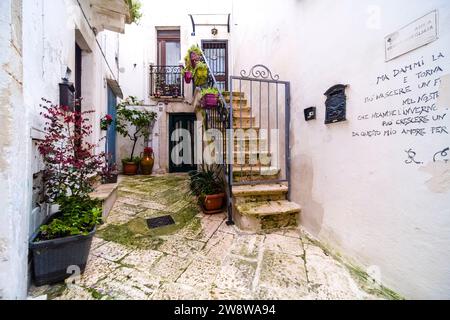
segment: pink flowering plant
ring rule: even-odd
[[[100,122],[101,130],[105,130],[105,132],[108,128],[113,122],[113,117],[110,115],[108,114],[101,118]]]
[[[79,112],[71,110],[65,106],[53,105],[50,101],[43,99],[44,103],[40,106],[46,110],[42,114],[46,120],[44,129],[45,133],[45,138],[40,143],[38,148],[46,166],[44,174],[46,185],[46,194],[49,201],[57,201],[60,197],[72,196],[85,197],[93,190],[92,185],[94,176],[99,173],[103,165],[105,157],[104,153],[95,154],[95,150],[98,145],[88,142],[86,138],[92,134],[92,126],[89,122],[88,115],[94,112],[92,111]]]

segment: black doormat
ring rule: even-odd
[[[175,224],[175,222],[171,216],[169,215],[165,215],[167,216],[163,216],[154,218],[147,219],[147,224],[150,229],[153,229],[169,225]]]

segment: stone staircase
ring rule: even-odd
[[[270,154],[262,147],[267,145],[265,141],[260,140],[256,119],[243,92],[224,92],[223,96],[228,104],[232,98],[233,116],[233,128],[246,130],[254,129],[253,135],[246,134],[242,136],[234,135],[235,161],[233,165],[233,182],[244,182],[250,183],[243,185],[234,185],[232,189],[233,215],[236,225],[242,230],[258,232],[257,231],[297,226],[301,209],[299,205],[286,199],[290,187],[285,183],[276,183],[271,181],[278,179],[280,174],[280,169],[271,165]]]

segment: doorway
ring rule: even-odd
[[[116,112],[117,98],[112,89],[108,86],[107,88],[108,94],[107,104],[108,103],[107,109],[108,114],[112,116],[113,120],[112,125],[108,126],[107,133],[106,154],[111,155],[108,157],[109,165],[112,165],[116,163]]]
[[[228,90],[228,42],[225,40],[202,40],[202,50],[216,80],[219,90]]]
[[[194,127],[196,119],[196,115],[193,113],[175,113],[169,115],[169,173],[182,172],[188,172],[196,169],[196,166],[194,162]]]

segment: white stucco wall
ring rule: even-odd
[[[257,63],[266,64],[284,80],[291,81],[292,199],[303,206],[301,222],[306,229],[338,251],[363,266],[375,265],[380,268],[383,283],[408,298],[450,298],[450,292],[450,169],[450,163],[439,157],[437,162],[433,162],[433,155],[449,146],[449,135],[430,128],[443,127],[448,132],[450,121],[448,116],[450,55],[450,9],[448,1],[285,1],[281,7],[274,1],[235,1],[233,11],[235,24],[232,38],[234,50],[234,70],[246,69]],[[439,40],[387,62],[384,53],[384,37],[434,9],[439,12]],[[358,117],[388,110],[402,109],[403,100],[439,90],[440,98],[422,104],[431,106],[435,102],[438,109],[428,114],[427,123],[396,125],[396,121],[408,116],[395,116],[384,119],[358,120]],[[325,90],[337,83],[348,84],[347,122],[325,125]],[[365,97],[410,85],[411,93],[365,103]],[[417,72],[438,67],[443,70],[422,79],[431,82],[429,88],[418,89]],[[395,70],[423,59],[425,65],[394,77]],[[317,120],[305,122],[302,110],[310,106],[317,106]],[[425,128],[425,136],[401,134],[402,129]],[[383,135],[375,137],[353,136],[353,132],[360,133],[369,130],[379,130]],[[417,153],[417,163],[410,163],[406,151],[410,149]],[[388,74],[391,80],[376,84],[378,76]],[[397,129],[397,135],[384,136],[384,130]],[[382,126],[382,120],[394,121],[393,126]],[[408,107],[422,106],[418,102]],[[407,75],[407,85],[402,82]],[[253,55],[247,54],[251,48]]]
[[[31,0],[25,3],[23,10],[25,23],[24,30],[24,102],[30,112],[31,131],[30,135],[33,140],[32,157],[32,173],[38,172],[42,167],[35,144],[42,135],[41,131],[43,127],[40,104],[43,97],[59,104],[59,84],[68,66],[72,71],[69,81],[75,82],[75,44],[79,43],[83,50],[82,57],[82,111],[95,110],[96,112],[90,115],[93,127],[93,134],[90,138],[92,143],[97,141],[105,134],[100,129],[99,119],[107,113],[107,95],[106,78],[117,79],[119,73],[115,57],[119,55],[118,34],[106,30],[99,33],[96,37],[88,25],[76,1],[70,0],[65,1]],[[31,215],[30,233],[39,225],[45,212],[35,211]],[[87,15],[90,9],[86,1],[80,1]],[[98,148],[98,152],[105,150],[103,141]],[[107,59],[104,59],[100,46]],[[77,35],[75,30],[79,30]]]
[[[105,30],[95,36],[83,16],[77,2],[73,0],[56,1],[52,0],[31,0],[23,1],[12,1],[6,0],[0,2],[0,41],[2,50],[0,52],[0,128],[0,193],[3,209],[0,218],[0,298],[18,299],[26,297],[28,280],[28,240],[47,213],[45,206],[42,211],[32,203],[33,174],[42,170],[43,166],[36,148],[38,140],[42,138],[43,123],[39,106],[42,97],[59,104],[59,84],[68,66],[72,71],[70,81],[75,81],[75,43],[83,40],[83,64],[82,87],[84,100],[83,109],[96,111],[92,116],[94,130],[91,140],[96,142],[102,135],[99,126],[99,120],[106,113],[107,107],[106,78],[117,79],[119,72],[116,57],[119,53],[118,34]],[[96,17],[89,14],[90,7],[85,0],[80,3],[92,21]],[[103,142],[97,150],[102,151],[104,147]],[[75,29],[79,30],[77,37]],[[99,46],[105,55],[105,60]],[[96,37],[100,45],[95,42]]]
[[[30,194],[24,191],[31,189],[30,169],[27,164],[29,155],[30,143],[26,138],[29,134],[27,130],[28,112],[24,106],[23,101],[22,42],[22,24],[21,1],[4,0],[0,2],[0,71],[0,200],[2,204],[2,211],[0,215],[0,299],[15,299],[25,297],[27,285],[27,261],[28,245],[27,241],[30,201]]]

